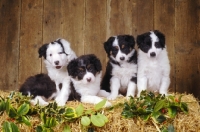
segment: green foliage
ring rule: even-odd
[[[122,113],[121,112],[122,117],[127,118],[138,118],[138,117],[146,121],[153,121],[154,123],[161,124],[161,123],[166,124],[166,122],[170,123],[170,119],[172,119],[176,116],[178,112],[181,112],[188,113],[188,108],[186,103],[182,102],[181,103],[182,94],[179,98],[175,98],[175,96],[169,95],[170,96],[165,96],[160,94],[157,96],[151,92],[142,91],[140,98],[135,98],[135,99],[131,97],[129,101],[124,103],[124,107]],[[165,130],[169,131],[168,130],[172,131],[173,129],[171,126],[167,128],[163,128],[163,132]]]
[[[8,121],[5,121],[2,126],[3,131],[6,132],[18,132],[19,130],[17,124],[24,124],[28,126],[31,126],[31,121],[30,123],[29,117],[33,115],[38,116],[41,120],[41,124],[36,125],[36,132],[54,132],[54,127],[55,127],[59,124],[70,123],[78,120],[84,126],[82,127],[88,128],[88,131],[93,129],[91,128],[96,127],[101,127],[105,125],[108,121],[107,117],[101,113],[102,109],[106,102],[106,100],[104,100],[95,105],[93,109],[85,109],[81,103],[77,108],[69,107],[61,107],[57,106],[57,103],[53,102],[46,106],[45,107],[37,105],[35,106],[31,106],[29,100],[32,98],[21,95],[21,93],[15,92],[11,92],[9,96],[5,99],[1,97],[0,98],[0,113],[1,115],[5,112],[9,117]],[[69,126],[70,125],[65,125],[63,132],[70,132],[71,130]],[[8,122],[11,121],[13,122]]]

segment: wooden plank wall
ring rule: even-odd
[[[200,97],[200,12],[200,0],[116,0],[0,0],[0,51],[1,55],[0,64],[0,89],[5,90],[17,90],[27,77],[43,72],[47,72],[41,58],[38,58],[38,48],[45,43],[50,42],[58,38],[63,38],[67,39],[78,56],[84,54],[94,53],[99,57],[105,70],[107,58],[103,46],[103,42],[107,40],[110,36],[120,34],[130,34],[135,37],[139,34],[146,32],[153,29],[157,29],[163,32],[166,37],[166,41],[171,67],[171,81],[170,90],[174,92],[182,92],[193,93],[196,97]]]

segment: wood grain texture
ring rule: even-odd
[[[32,0],[26,0],[22,2],[21,12],[20,41],[20,50],[19,69],[19,85],[21,85],[28,77],[36,74],[41,73],[41,59],[39,59],[38,50],[42,42],[42,21],[43,7],[43,3],[42,1]]]
[[[75,0],[77,1],[71,0],[63,0],[62,5],[63,26],[63,34],[64,38],[68,40],[71,44],[71,48],[75,51],[76,55],[79,56],[84,54],[84,36],[85,18],[85,1],[83,0]]]
[[[87,54],[95,54],[100,60],[104,69],[106,62],[106,55],[104,51],[103,44],[106,38],[106,1],[96,1],[86,0],[85,6],[86,10],[85,17],[85,25],[84,44],[84,53]]]
[[[122,0],[124,1],[118,0],[108,0],[109,3],[108,4],[109,24],[110,23],[108,28],[109,28],[108,34],[109,33],[107,37],[108,37],[121,34],[128,34],[132,35],[133,27],[133,19],[137,16],[133,14],[136,12],[134,12],[136,8],[135,7],[135,0]],[[135,26],[135,23],[134,24]]]
[[[154,29],[159,30],[165,35],[167,49],[170,62],[171,70],[170,76],[171,80],[171,84],[169,88],[170,91],[175,91],[175,55],[174,45],[175,37],[174,33],[175,25],[174,20],[175,22],[175,7],[174,9],[175,4],[174,0],[164,0],[166,1],[160,0],[156,0],[154,3]]]
[[[1,0],[0,3],[0,45],[1,43],[0,50],[1,55],[0,64],[0,89],[5,90],[7,90],[16,89],[18,85],[18,76],[19,72],[18,68],[19,52],[19,42],[20,22],[20,13],[21,1],[19,0]]]
[[[175,29],[175,35],[176,37],[175,42],[176,64],[176,69],[175,73],[176,79],[176,91],[181,93],[183,92],[192,93],[197,96],[195,97],[200,97],[200,76],[199,72],[200,54],[200,43],[199,28],[200,24],[199,22],[200,14],[199,12],[200,2],[199,0],[195,0],[191,1],[185,0],[179,1],[181,0],[176,0],[175,6],[176,10],[175,15],[175,24],[176,22]]]
[[[153,26],[154,17],[153,13],[154,9],[154,0],[137,0],[137,17],[136,15],[137,19],[137,35],[141,34],[148,31],[152,30],[154,25]]]

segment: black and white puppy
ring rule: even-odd
[[[19,90],[22,94],[23,95],[28,96],[32,96],[31,103],[31,104],[36,105],[37,103],[42,106],[44,106],[48,105],[50,100],[54,99],[57,95],[57,91],[55,82],[51,80],[51,78],[46,74],[40,73],[42,74],[36,74],[38,75],[28,77],[25,81],[21,86]],[[80,95],[76,93],[75,89],[72,86],[70,90],[71,91],[68,99],[69,101],[78,100],[80,97]],[[63,86],[59,85],[59,89],[60,88]]]
[[[160,93],[161,94],[167,94],[169,85],[170,85],[170,76],[169,78],[170,72],[170,66],[165,43],[165,38],[164,34],[157,30],[155,30],[137,36],[137,42],[139,50],[138,53],[138,74],[137,81],[138,95],[139,97],[142,90],[152,91],[156,91]]]
[[[102,66],[100,61],[96,56],[92,54],[87,54],[89,55],[83,55],[71,61],[67,67],[69,75],[71,76],[72,85],[71,85],[80,96],[80,99],[76,99],[79,100],[82,102],[87,103],[96,104],[103,100],[103,99],[98,96],[105,97],[106,97],[110,94],[103,90],[100,90],[100,86],[102,70]],[[106,107],[111,106],[111,103],[107,101],[105,105]]]
[[[48,105],[48,101],[52,99],[57,96],[56,86],[55,84],[50,78],[47,74],[38,74],[34,76],[31,76],[28,78],[26,80],[21,86],[19,90],[22,94],[23,95],[29,96],[33,96],[32,100],[31,98],[31,103],[34,105],[38,104],[43,106]]]
[[[137,77],[137,53],[134,47],[135,45],[135,41],[133,36],[129,35],[117,35],[119,36],[114,36],[109,38],[104,44],[104,48],[106,52],[109,59],[107,65],[105,74],[102,80],[101,87],[101,89],[103,89],[107,91],[107,92],[111,92],[110,96],[107,97],[107,99],[112,100],[116,99],[116,98],[120,92],[122,95],[126,95],[127,99],[130,96],[135,96],[136,85]]]
[[[70,77],[68,74],[67,68],[66,67],[71,60],[75,58],[76,58],[76,54],[74,52],[70,47],[70,43],[64,39],[58,39],[54,41],[47,44],[42,45],[39,49],[38,54],[39,52],[39,57],[44,57],[44,62],[46,66],[48,73],[49,77],[55,82],[57,91],[57,95],[55,99],[55,100],[59,106],[64,106],[68,98],[71,91],[70,90]],[[62,89],[60,91],[59,85],[62,85]]]

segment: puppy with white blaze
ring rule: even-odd
[[[70,43],[64,39],[58,39],[50,43],[42,45],[39,49],[38,54],[39,52],[39,57],[44,57],[44,62],[46,66],[48,73],[49,77],[55,82],[57,91],[57,95],[55,99],[55,100],[59,106],[64,106],[68,98],[71,91],[70,88],[70,77],[68,74],[67,68],[66,68],[68,64],[72,59],[76,58],[76,54],[74,52],[70,47]],[[60,90],[59,85],[63,87]]]
[[[170,72],[170,66],[165,43],[165,38],[164,34],[157,30],[155,30],[137,36],[137,42],[139,50],[138,51],[138,71],[137,84],[138,92],[137,96],[139,97],[142,90],[145,90],[154,92],[158,92],[161,94],[167,94],[170,83],[170,76],[169,78]]]
[[[103,100],[101,97],[106,97],[110,94],[103,90],[100,90],[100,86],[102,70],[102,66],[100,61],[96,56],[92,54],[87,54],[89,55],[83,55],[71,61],[67,67],[69,75],[71,76],[71,86],[80,96],[79,100],[82,102],[87,103],[96,104]],[[111,106],[111,103],[107,101],[105,105],[105,107],[107,107]]]
[[[137,53],[134,47],[135,45],[135,41],[133,36],[129,35],[117,35],[119,36],[114,36],[109,38],[104,44],[104,48],[106,52],[109,59],[108,63],[107,64],[106,71],[101,83],[101,89],[108,91],[106,92],[111,92],[107,99],[112,100],[116,99],[119,93],[126,96],[128,99],[130,95],[131,96],[135,96],[136,87],[137,79]]]

